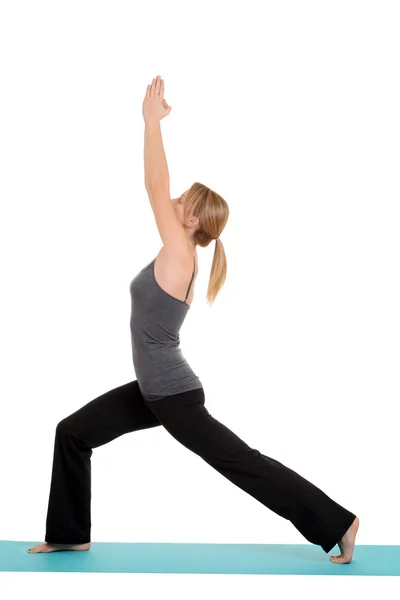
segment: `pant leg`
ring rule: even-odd
[[[90,541],[91,519],[90,509],[91,495],[91,461],[92,449],[103,445],[126,433],[161,425],[152,411],[145,404],[136,380],[111,390],[88,403],[59,422],[56,428],[51,482],[46,527],[45,542],[66,544],[82,544]]]
[[[203,387],[192,391],[173,395],[154,401],[144,401],[157,417],[159,421],[175,439],[196,454],[225,477],[271,510],[291,522],[296,528],[309,542],[319,545],[327,553],[337,544],[357,516],[341,506],[329,497],[317,487],[292,470],[276,460],[261,453],[256,449],[250,447],[234,433],[210,415],[204,404],[205,398]]]

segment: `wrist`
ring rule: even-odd
[[[151,119],[145,119],[145,126],[148,127],[152,127],[156,126],[160,124],[160,122],[158,119],[154,119],[155,118]]]

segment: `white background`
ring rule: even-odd
[[[199,250],[199,271],[194,302],[181,331],[181,351],[203,383],[208,411],[251,446],[289,466],[360,517],[357,544],[398,544],[400,539],[398,466],[399,340],[400,331],[399,240],[399,7],[397,2],[314,1],[288,2],[93,2],[1,2],[0,15],[1,289],[1,539],[44,542],[55,427],[60,420],[103,393],[134,379],[129,332],[131,279],[160,251],[161,241],[144,185],[142,104],[147,86],[158,73],[165,79],[165,96],[173,111],[161,124],[173,198],[198,180],[221,194],[230,206],[230,219],[221,237],[228,259],[227,281],[211,309],[205,298],[215,244]],[[159,427],[123,436],[92,452],[92,542],[308,543],[292,525],[241,490],[172,438],[165,429]],[[0,585],[40,597],[76,593],[106,597],[113,591],[128,597],[143,586],[146,598],[161,591],[165,597],[199,598],[208,593],[261,597],[273,590],[329,598],[362,583],[360,578],[143,575],[2,574]],[[368,577],[364,586],[388,587],[391,579]]]

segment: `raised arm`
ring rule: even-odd
[[[160,121],[170,113],[171,109],[166,102],[164,98],[164,82],[158,75],[147,88],[142,110],[145,123],[144,142],[144,166],[145,184],[146,190],[161,186],[165,187],[169,190],[169,172],[162,139]]]

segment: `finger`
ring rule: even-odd
[[[154,95],[155,83],[155,79],[152,80],[152,81],[150,93],[150,96],[153,96]]]
[[[161,79],[160,90],[160,96],[163,100],[164,96],[164,81],[165,80]]]
[[[155,91],[155,93],[158,97],[160,94],[160,81],[161,79],[159,75],[156,78]]]
[[[149,98],[150,96],[151,85],[149,84],[146,89],[146,98]]]

